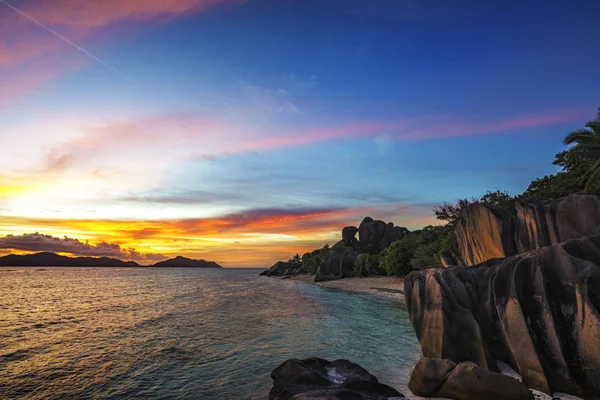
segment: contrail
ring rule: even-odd
[[[52,29],[26,13],[23,11],[15,7],[6,1],[4,0],[0,0],[0,4],[1,3],[8,7],[27,19],[44,29],[64,42],[70,45],[109,70],[117,74],[123,78],[132,82],[138,83],[114,67],[105,62],[99,58],[95,56],[88,51]]]

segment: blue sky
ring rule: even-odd
[[[414,229],[434,222],[431,205],[500,188],[517,195],[535,178],[556,171],[551,164],[554,154],[563,149],[561,138],[593,117],[598,106],[600,55],[597,51],[600,3],[593,1],[343,0],[181,0],[159,1],[110,0],[100,3],[71,0],[9,0],[0,6],[0,96],[0,153],[6,164],[0,176],[0,234],[17,236],[36,232],[58,238],[66,236],[96,245],[104,243],[137,251],[130,257],[185,255],[223,260],[226,265],[265,265],[283,256],[335,241],[343,224],[358,224],[366,214]],[[30,251],[32,246],[25,242],[1,251]]]

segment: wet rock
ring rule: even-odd
[[[457,400],[533,400],[534,396],[524,384],[514,378],[486,370],[471,362],[462,362],[458,364],[446,359],[424,358],[419,360],[412,373],[408,386],[414,394],[425,397],[442,397]]]
[[[273,386],[269,395],[270,400],[330,399],[349,400],[381,400],[395,398],[405,398],[402,394],[390,387],[379,383],[376,377],[358,365],[346,360],[338,360],[331,362],[318,358],[310,358],[305,360],[289,359],[272,371]]]

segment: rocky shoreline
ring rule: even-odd
[[[397,278],[388,285],[381,285],[386,278],[346,278],[343,250],[331,266],[325,258],[318,270],[326,282],[317,275],[314,280],[319,285],[357,291],[399,294],[402,289],[411,323],[421,346],[423,356],[411,373],[409,387],[414,394],[424,398],[523,400],[562,398],[600,400],[600,235],[600,196],[575,194],[552,202],[538,201],[509,208],[477,203],[466,208],[456,229],[457,248],[441,257],[442,264],[411,271],[403,281]],[[324,359],[289,360],[273,372],[274,385],[270,399],[359,399],[372,400],[406,398],[401,394],[393,392],[355,364],[342,360],[331,363]],[[311,276],[291,279],[311,281]],[[362,244],[349,241],[359,248]]]

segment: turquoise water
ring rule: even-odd
[[[386,383],[401,390],[405,387],[409,371],[421,354],[403,305],[396,300],[323,288],[304,283],[257,276],[258,270],[47,268],[0,268],[0,398],[51,398],[122,399],[126,398],[265,399],[271,386],[270,371],[287,359],[317,356],[329,359],[345,358],[358,363]]]

